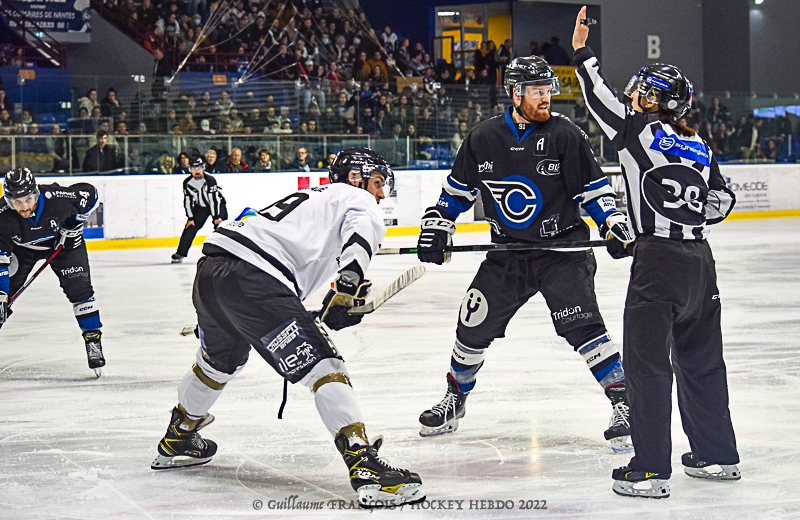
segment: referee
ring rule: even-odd
[[[636,240],[627,247],[611,236],[609,249],[620,256],[632,253],[633,261],[624,314],[623,366],[627,377],[631,431],[635,454],[628,466],[613,470],[613,491],[620,495],[659,498],[669,497],[671,443],[670,432],[672,381],[674,372],[683,427],[692,449],[681,458],[687,475],[712,480],[738,480],[740,476],[735,437],[729,412],[726,370],[722,354],[721,307],[712,252],[706,240],[709,225],[723,221],[736,203],[733,193],[727,188],[711,149],[697,134],[677,122],[692,105],[692,84],[677,67],[661,64],[644,66],[631,80],[624,93],[632,100],[630,109],[621,103],[605,80],[592,50],[585,46],[591,22],[584,6],[578,15],[573,36],[574,62],[587,106],[618,151],[625,180],[629,218]]]
[[[171,256],[172,263],[181,263],[187,257],[194,238],[210,216],[215,229],[224,220],[228,219],[226,203],[222,189],[217,183],[214,177],[205,172],[205,162],[201,156],[197,155],[190,159],[190,175],[183,181],[184,207],[187,217],[187,221],[181,236],[177,252]]]

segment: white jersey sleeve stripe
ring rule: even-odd
[[[592,56],[584,62],[577,70],[577,76],[587,102],[587,106],[606,135],[612,140],[625,127],[625,107],[616,97],[613,91],[599,73],[599,64],[596,57]],[[590,88],[586,89],[588,84]]]
[[[443,190],[450,195],[463,198],[470,202],[472,202],[476,200],[478,189],[470,191],[467,185],[461,183],[453,179],[452,175],[448,175],[443,182]]]
[[[710,190],[707,195],[707,199],[705,203],[705,218],[710,223],[715,223],[724,219],[732,210],[734,199],[729,193],[722,191]]]

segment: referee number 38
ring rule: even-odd
[[[703,213],[703,207],[702,202],[698,200],[700,196],[701,192],[700,188],[696,186],[690,185],[686,187],[684,192],[682,193],[683,188],[681,184],[673,179],[663,178],[661,184],[671,190],[678,201],[664,201],[663,206],[667,209],[678,209],[685,205],[691,210],[698,213]]]

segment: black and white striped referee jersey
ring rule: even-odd
[[[193,207],[205,207],[209,208],[212,218],[227,220],[227,214],[226,203],[222,188],[218,186],[215,178],[209,174],[205,173],[202,179],[196,179],[190,175],[183,181],[184,207],[188,219],[194,219]]]
[[[703,240],[708,233],[708,226],[722,221],[732,209],[736,200],[733,192],[727,187],[716,160],[705,141],[695,134],[689,137],[676,134],[671,125],[664,123],[651,114],[637,113],[620,102],[602,74],[598,60],[588,46],[575,52],[574,61],[578,66],[577,75],[588,107],[602,129],[618,150],[628,201],[628,216],[636,235],[648,234],[676,240]]]

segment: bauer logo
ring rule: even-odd
[[[491,193],[495,208],[501,221],[509,227],[516,229],[524,229],[531,225],[541,210],[542,204],[542,198],[540,190],[530,179],[520,175],[512,175],[500,181],[483,181]]]
[[[483,293],[476,288],[470,288],[462,301],[459,317],[462,324],[468,327],[474,327],[482,323],[485,319],[488,313],[488,303]]]
[[[537,173],[547,176],[552,176],[560,174],[560,161],[553,159],[546,159],[539,162],[536,169]]]

